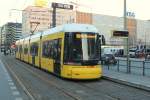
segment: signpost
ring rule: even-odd
[[[66,9],[71,10],[73,9],[73,5],[64,4],[60,3],[52,3],[53,12],[52,17],[52,26],[55,27],[56,25],[56,8],[62,9]]]
[[[127,74],[129,72],[130,74],[129,61],[129,54],[128,56],[129,50],[129,43],[128,45],[129,41],[128,43],[129,32],[127,31],[122,31],[114,30],[112,33],[112,35],[113,37],[126,38],[127,42],[126,44],[127,46],[126,45],[127,49],[127,56],[126,54],[127,58]]]
[[[127,31],[122,31],[114,30],[113,32],[113,36],[116,37],[128,38],[129,34],[129,32]]]

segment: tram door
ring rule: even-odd
[[[54,73],[58,75],[62,74],[61,73],[61,40],[63,39],[56,39],[58,40],[54,40],[54,49],[53,47],[54,51],[53,53],[55,54],[53,55],[54,61]]]
[[[35,65],[35,55],[32,55],[32,64]]]
[[[20,45],[19,48],[19,57],[21,61],[22,49],[22,45]]]
[[[32,64],[35,65],[35,57],[38,56],[38,43],[32,43],[31,46],[31,50],[32,60]]]

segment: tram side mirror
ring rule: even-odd
[[[101,45],[105,45],[106,43],[104,35],[98,35],[98,39],[100,40]]]
[[[101,41],[102,45],[103,45],[107,44],[106,43],[104,35],[101,35],[101,39],[102,43]]]

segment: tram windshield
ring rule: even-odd
[[[91,64],[97,64],[100,58],[99,59],[100,55],[100,49],[99,45],[100,47],[98,36],[98,34],[92,33],[88,33],[82,32],[84,33],[75,32],[73,33],[66,33],[65,38],[65,46],[64,57],[64,61],[68,63],[68,62],[79,63],[83,65],[88,64],[88,65]]]

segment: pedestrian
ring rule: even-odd
[[[6,57],[6,49],[4,49],[4,54]]]

